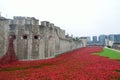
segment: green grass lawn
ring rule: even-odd
[[[120,52],[112,50],[107,48],[103,48],[103,52],[98,53],[94,53],[101,56],[109,57],[111,59],[120,59]]]

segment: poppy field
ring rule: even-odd
[[[0,65],[0,80],[120,80],[120,61],[116,60],[110,59],[109,58],[96,55],[91,55],[92,53],[96,53],[104,51],[102,47],[85,47],[76,50],[70,51],[72,52],[67,52],[56,57],[56,58],[40,60],[30,61],[19,61],[13,62],[8,64]]]

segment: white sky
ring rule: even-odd
[[[72,34],[75,36],[90,36],[104,34],[120,34],[120,0],[0,0],[0,11],[2,15],[2,16],[6,17],[11,18],[14,16],[23,16],[34,17],[40,20],[41,21],[45,20],[55,24],[57,26],[58,26],[63,29],[66,30],[66,33]]]

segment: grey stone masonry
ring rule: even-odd
[[[10,35],[14,36],[14,46],[17,57],[21,60],[32,60],[43,59],[52,58],[59,54],[61,54],[65,52],[73,50],[81,47],[85,47],[85,39],[84,41],[82,40],[76,41],[69,37],[65,37],[65,30],[61,29],[48,21],[42,21],[40,25],[39,22],[39,20],[33,17],[26,17],[16,16],[12,19],[8,19],[1,17],[0,22],[0,57],[5,53],[8,46],[8,39],[9,35]]]
[[[6,51],[8,46],[8,39],[9,33],[8,35],[9,29],[9,25],[11,22],[11,20],[9,19],[3,18],[5,17],[0,17],[0,55],[1,57],[4,53],[5,54]]]

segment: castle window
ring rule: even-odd
[[[25,35],[24,34],[23,39],[27,39],[27,35]]]
[[[34,39],[39,39],[39,37],[40,36],[36,35],[35,34]]]
[[[16,36],[14,35],[12,35],[13,39],[16,39]]]

